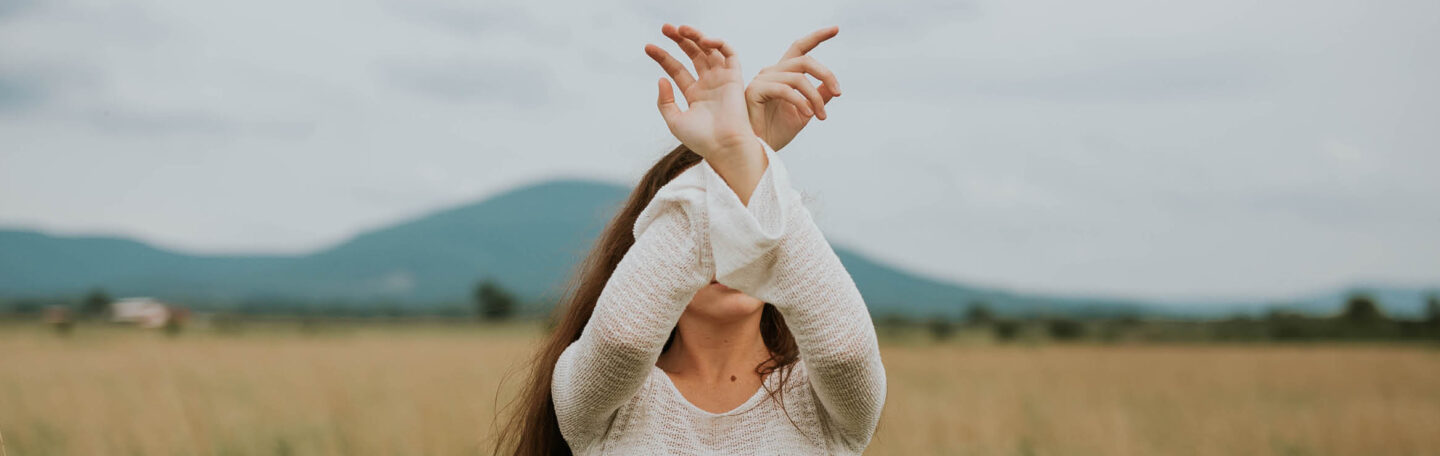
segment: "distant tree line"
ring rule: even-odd
[[[421,317],[436,318],[476,318],[483,321],[502,321],[520,317],[522,310],[522,300],[496,280],[488,277],[477,281],[464,301],[446,304],[419,304],[381,299],[368,300],[322,299],[310,299],[276,296],[258,296],[235,300],[218,301],[202,299],[161,299],[189,308],[225,317],[253,316],[262,317],[311,319],[356,318],[373,319]],[[103,319],[108,317],[110,306],[117,299],[103,288],[95,287],[81,295],[17,297],[0,298],[0,318],[40,318],[44,313],[60,310],[79,319]]]
[[[1312,341],[1335,340],[1440,340],[1440,292],[1427,295],[1420,318],[1393,318],[1372,295],[1361,293],[1350,295],[1339,312],[1332,315],[1313,315],[1277,307],[1262,315],[1244,315],[1212,320],[1147,318],[1127,314],[1093,315],[1004,315],[984,302],[974,302],[960,309],[959,318],[939,316],[922,320],[882,315],[875,321],[883,334],[927,334],[931,339],[943,341],[961,337],[980,336],[1002,342],[1043,340],[1116,342],[1133,341]],[[218,329],[235,328],[243,319],[264,318],[297,319],[314,328],[324,321],[342,319],[378,321],[420,318],[452,320],[473,319],[485,322],[499,322],[521,317],[524,302],[492,277],[477,279],[464,303],[418,306],[386,300],[355,302],[340,300],[310,300],[280,297],[259,297],[223,304],[183,301],[182,306],[208,313]],[[0,299],[0,317],[60,319],[65,321],[105,319],[114,296],[97,286],[78,296],[16,298]],[[535,303],[529,308],[544,308],[543,303]]]
[[[896,336],[907,334],[926,333],[934,340],[944,341],[963,336],[982,337],[1001,342],[1046,340],[1050,341],[1145,342],[1170,341],[1236,341],[1421,340],[1440,341],[1440,293],[1432,293],[1425,298],[1423,314],[1419,318],[1401,319],[1388,316],[1375,298],[1359,292],[1350,296],[1336,315],[1311,315],[1276,307],[1260,317],[1240,316],[1216,320],[1143,318],[1131,315],[1081,316],[1042,315],[1001,317],[984,302],[975,302],[966,307],[961,318],[932,317],[921,321],[892,315],[876,319],[881,333]]]

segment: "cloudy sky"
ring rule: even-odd
[[[0,0],[0,225],[63,234],[117,234],[192,253],[300,253],[326,247],[358,232],[544,179],[578,176],[627,183],[674,143],[654,109],[656,67],[641,51],[647,41],[675,49],[657,31],[663,22],[692,24],[737,46],[747,77],[776,60],[790,41],[823,25],[840,25],[840,35],[814,53],[840,77],[845,94],[828,108],[832,119],[814,124],[782,153],[829,237],[882,260],[939,278],[1049,292],[1160,298],[1291,296],[1359,282],[1440,285],[1440,1],[1091,1],[705,2],[661,1],[545,3],[442,0],[124,1]]]

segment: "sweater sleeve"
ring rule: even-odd
[[[885,398],[886,380],[872,320],[855,283],[802,204],[800,194],[790,186],[785,167],[767,145],[770,162],[768,179],[763,179],[752,196],[747,212],[754,217],[745,225],[762,234],[743,237],[725,247],[715,246],[717,281],[777,306],[796,340],[812,388],[835,431],[831,436],[833,443],[857,452],[863,451],[876,428]],[[738,196],[715,198],[714,194],[724,195],[723,191],[712,194],[710,210],[727,214],[740,214]],[[718,225],[711,225],[711,239],[718,240],[744,230],[720,230]],[[759,244],[746,244],[743,239],[757,240]]]
[[[562,435],[577,454],[597,443],[603,435],[615,413],[642,385],[676,322],[695,292],[709,282],[710,268],[702,259],[699,231],[704,225],[704,206],[692,203],[701,195],[690,186],[665,187],[642,213],[635,227],[635,242],[619,262],[598,298],[595,308],[580,337],[563,351],[554,369],[551,386],[556,415]]]

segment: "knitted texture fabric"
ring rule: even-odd
[[[635,241],[610,277],[580,338],[565,350],[555,366],[551,388],[561,433],[575,454],[649,455],[860,454],[869,443],[879,419],[885,396],[886,381],[873,325],[858,289],[803,205],[778,155],[761,140],[770,163],[746,206],[707,162],[698,163],[661,188],[634,226]],[[779,386],[777,373],[766,376],[763,387],[745,403],[726,413],[706,412],[687,401],[656,363],[668,336],[695,293],[710,282],[712,273],[718,282],[777,306],[797,341],[800,356],[777,402],[765,391]]]

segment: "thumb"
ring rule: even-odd
[[[667,123],[672,123],[675,116],[679,115],[681,112],[676,102],[674,92],[667,78],[661,77],[658,82],[659,93],[657,103],[660,113]]]

